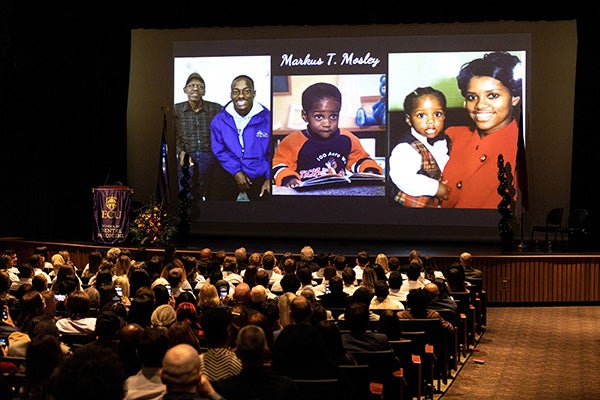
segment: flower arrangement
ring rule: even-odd
[[[130,233],[133,244],[141,245],[150,245],[163,246],[172,240],[177,233],[176,222],[169,214],[165,207],[153,201],[151,203],[139,209],[136,216],[130,225]]]

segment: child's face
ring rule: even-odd
[[[339,114],[341,108],[341,104],[332,98],[328,98],[324,99],[321,99],[314,103],[311,109],[302,111],[302,119],[306,122],[310,133],[318,136],[323,139],[328,139],[338,130]]]
[[[417,100],[417,106],[411,114],[406,116],[406,122],[415,129],[416,132],[428,138],[435,138],[443,130],[445,117],[445,112],[440,102],[436,96],[428,94],[420,96]]]

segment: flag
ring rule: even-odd
[[[157,180],[157,187],[156,198],[157,204],[167,207],[170,201],[170,187],[168,167],[168,148],[166,139],[167,127],[167,107],[162,107],[163,115],[163,123],[161,141],[159,155],[159,166]]]

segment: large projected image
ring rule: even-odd
[[[289,81],[288,92],[284,95],[275,95],[273,99],[274,141],[273,172],[273,195],[385,196],[384,176],[387,138],[385,126],[385,92],[380,88],[385,86],[385,75],[302,75],[284,77]],[[379,116],[377,121],[372,115]]]
[[[498,224],[498,154],[502,154],[512,170],[515,201],[517,194],[517,143],[525,143],[525,75],[529,37],[525,35],[482,35],[475,37],[422,37],[354,38],[174,42],[174,108],[188,107],[186,116],[175,116],[179,190],[188,178],[192,223],[203,231],[218,225],[217,230],[250,222],[276,226],[289,223],[307,225],[395,225],[448,226],[464,224],[465,216],[472,225],[486,227]],[[234,193],[223,199],[216,188],[227,180]],[[223,121],[230,125],[228,132],[215,134],[215,126],[224,127]],[[251,78],[238,88],[235,80],[242,74]],[[270,121],[256,128],[258,113]],[[316,221],[312,210],[316,209],[328,210]],[[221,108],[218,115],[209,105]],[[226,142],[227,158],[222,154]],[[194,95],[196,108],[190,105]]]
[[[516,175],[519,135],[524,135],[522,115],[526,115],[524,109],[525,65],[526,51],[491,51],[476,52],[396,53],[389,55],[389,75],[390,149],[389,170],[393,199],[399,204],[409,207],[427,207],[496,209],[501,199],[498,193],[498,157],[502,155],[504,162],[509,165],[515,178],[511,183],[514,194],[518,192]]]

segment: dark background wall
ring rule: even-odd
[[[529,12],[516,10],[519,3],[495,4],[492,10],[470,4],[462,6],[454,3],[441,7],[435,4],[400,3],[396,6],[380,5],[357,9],[330,3],[317,5],[299,4],[291,11],[275,10],[268,12],[264,7],[249,3],[240,8],[230,7],[216,15],[196,2],[184,1],[141,6],[80,3],[77,7],[46,3],[34,6],[29,3],[6,0],[0,6],[0,134],[3,143],[0,158],[0,235],[56,240],[86,241],[91,239],[91,188],[118,180],[126,182],[127,162],[126,118],[129,77],[130,29],[144,28],[151,29],[226,26],[236,27],[274,25],[333,25],[409,23],[472,22],[510,20],[535,21],[576,19],[578,36],[571,200],[571,208],[587,207],[593,216],[591,234],[596,240],[598,207],[592,196],[596,189],[595,177],[599,139],[598,130],[594,125],[596,94],[600,93],[595,28],[599,14],[575,5],[571,8],[564,6]]]

